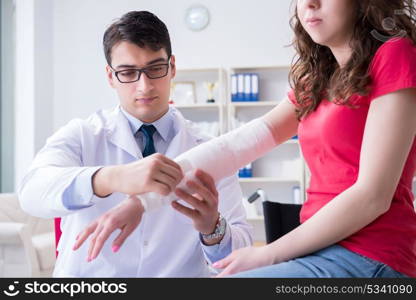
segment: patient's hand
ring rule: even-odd
[[[96,258],[100,252],[105,242],[108,238],[116,229],[120,229],[121,232],[113,242],[112,247],[113,252],[117,252],[126,239],[137,227],[140,223],[144,210],[140,200],[135,196],[130,196],[119,204],[94,221],[84,230],[78,235],[76,242],[72,250],[77,250],[87,239],[91,234],[90,246],[88,252],[88,256],[87,260],[88,262]]]

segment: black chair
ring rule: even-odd
[[[268,244],[274,241],[292,230],[297,227],[300,223],[299,216],[302,205],[298,204],[286,204],[275,202],[263,201],[264,224],[265,224],[266,241]]]

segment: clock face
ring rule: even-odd
[[[204,29],[209,23],[209,12],[207,8],[203,6],[199,5],[195,5],[197,6],[192,6],[187,9],[185,17],[185,22],[188,28],[194,31],[200,31]]]

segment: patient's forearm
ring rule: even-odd
[[[242,167],[262,156],[276,146],[275,138],[268,126],[263,119],[256,119],[228,133],[193,148],[178,156],[175,160],[181,167],[185,175],[178,187],[187,190],[185,182],[192,178],[195,170],[200,169],[212,176],[215,182],[221,179],[234,174]],[[165,197],[154,193],[148,193],[139,196],[146,211],[156,209],[177,199],[173,193]]]

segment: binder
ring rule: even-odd
[[[259,101],[259,78],[258,74],[254,73],[252,73],[251,76],[251,89],[250,100],[253,101]]]
[[[244,91],[243,100],[246,101],[251,101],[251,74],[249,73],[244,73]]]
[[[238,176],[241,178],[251,178],[253,176],[252,173],[252,164],[250,163],[248,164],[242,168],[239,169]]]
[[[231,77],[231,101],[235,102],[236,100],[237,102],[237,76],[236,74],[232,74]]]
[[[244,74],[237,74],[237,100],[235,101],[244,101]]]
[[[240,73],[236,74],[231,74],[231,101],[235,102],[238,101],[259,101],[259,75],[256,73]]]
[[[249,163],[249,164],[245,166],[245,177],[250,177],[254,176],[252,174],[252,163]]]

